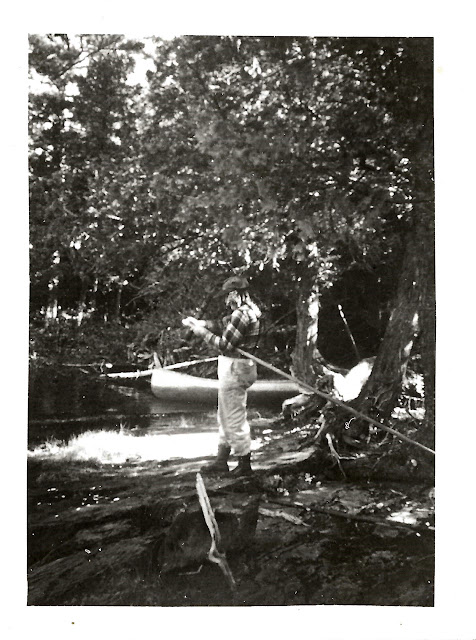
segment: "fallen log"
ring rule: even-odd
[[[370,524],[388,526],[402,529],[407,531],[426,532],[435,532],[435,527],[428,525],[429,526],[414,525],[400,521],[384,519],[376,517],[359,514],[354,514],[316,505],[306,505],[300,502],[270,499],[268,497],[267,502],[283,506],[320,513],[331,516],[364,522]]]
[[[296,525],[306,526],[306,527],[310,526],[309,524],[304,522],[301,518],[294,516],[282,510],[268,509],[261,507],[259,509],[259,514],[266,517],[281,518]]]

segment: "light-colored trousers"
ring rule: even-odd
[[[218,359],[218,378],[219,382],[217,419],[219,430],[219,445],[229,445],[236,456],[243,456],[249,454],[251,445],[250,428],[247,418],[247,390],[257,379],[256,363],[248,359],[239,358],[232,358],[220,355]]]

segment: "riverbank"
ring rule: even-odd
[[[223,534],[229,564],[238,587],[233,594],[219,568],[206,559],[211,541],[198,505],[195,487],[196,475],[207,456],[153,460],[143,456],[105,461],[86,456],[82,460],[38,447],[30,452],[28,464],[28,542],[29,605],[106,605],[169,606],[335,604],[433,606],[434,545],[434,491],[430,473],[417,473],[419,464],[392,464],[403,445],[391,439],[341,460],[339,465],[328,454],[316,456],[312,443],[313,427],[279,419],[265,423],[256,417],[253,459],[256,471],[254,479],[205,479],[205,484]]]

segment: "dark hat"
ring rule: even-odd
[[[239,291],[248,289],[249,285],[247,280],[245,278],[238,276],[232,276],[225,281],[221,289],[225,292],[229,292],[234,290]]]

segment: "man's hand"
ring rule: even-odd
[[[190,328],[195,335],[200,336],[205,332],[205,321],[196,319],[192,317],[187,317],[182,320],[182,324]]]

